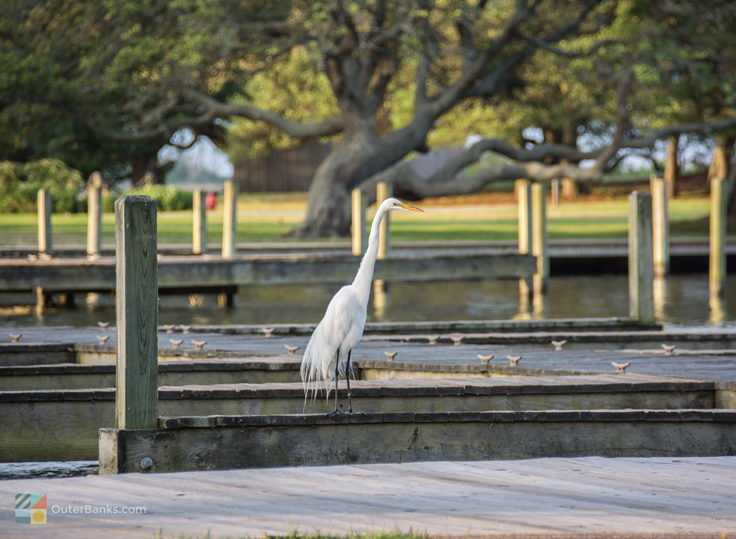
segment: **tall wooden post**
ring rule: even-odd
[[[52,200],[50,192],[45,189],[40,189],[37,193],[38,238],[38,250],[40,254],[51,255],[53,250],[52,233]]]
[[[679,138],[676,134],[667,138],[668,144],[664,172],[664,179],[668,196],[671,199],[678,195],[678,189],[677,182],[679,170],[678,153]]]
[[[725,290],[726,266],[725,240],[726,234],[727,213],[726,180],[721,178],[713,178],[711,182],[711,186],[709,258],[709,287],[711,296],[722,296]]]
[[[88,256],[93,257],[99,256],[101,250],[102,210],[101,206],[102,190],[102,175],[98,172],[93,172],[90,176],[87,187],[87,243],[86,252]]]
[[[116,298],[117,332],[116,409],[116,428],[121,429],[139,429],[156,428],[158,420],[157,405],[158,388],[157,341],[157,309],[158,305],[157,264],[157,239],[156,204],[149,196],[123,196],[115,202],[116,226]]]
[[[560,204],[561,186],[561,179],[555,179],[551,181],[551,199],[552,205],[556,207]]]
[[[223,222],[222,255],[223,258],[232,258],[236,252],[237,207],[238,187],[234,181],[229,180],[224,183],[224,211]]]
[[[391,250],[390,239],[390,218],[389,214],[385,214],[381,222],[379,230],[379,245],[377,258],[382,259],[389,255]],[[376,186],[376,206],[378,207],[384,200],[392,195],[392,191],[390,186],[384,182],[378,182]]]
[[[531,182],[528,180],[516,180],[515,185],[518,213],[518,252],[521,254],[531,254],[532,239]],[[520,304],[520,311],[524,313],[528,312],[528,307],[532,289],[532,279],[528,277],[521,277],[519,280]]]
[[[652,245],[652,197],[650,193],[634,191],[629,198],[628,246],[629,252],[629,315],[645,323],[655,323],[653,293],[653,279],[654,275]]]
[[[653,254],[654,272],[655,276],[660,277],[665,275],[669,272],[670,258],[669,240],[668,189],[667,182],[662,178],[652,177],[650,180],[650,189],[652,196],[653,228]]]
[[[192,250],[193,254],[205,254],[207,251],[207,246],[208,240],[207,236],[206,213],[206,193],[201,189],[195,189],[193,193],[193,218],[192,241]]]
[[[367,237],[365,223],[365,216],[366,204],[361,189],[354,189],[351,194],[351,212],[352,254],[360,257],[367,243]]]
[[[549,256],[547,246],[548,241],[547,232],[546,203],[546,185],[538,182],[533,184],[531,188],[532,202],[532,253],[536,258],[536,272],[533,278],[533,284],[534,294],[537,295],[545,293],[549,276]]]

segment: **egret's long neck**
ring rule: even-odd
[[[370,291],[372,278],[379,245],[379,233],[380,223],[387,210],[380,207],[372,223],[370,231],[367,249],[361,261],[359,268],[352,284],[362,305],[367,308]]]

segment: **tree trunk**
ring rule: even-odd
[[[172,168],[176,162],[172,161],[159,165],[158,160],[158,148],[155,152],[134,157],[131,161],[131,174],[130,176],[133,186],[137,188],[149,185],[162,184],[165,182],[165,174]]]
[[[318,168],[310,186],[307,210],[305,220],[296,228],[289,233],[290,236],[307,238],[322,237],[345,237],[350,234],[351,216],[351,191],[375,175],[393,166],[411,152],[424,144],[426,135],[432,127],[432,121],[416,122],[412,127],[395,131],[383,137],[378,136],[371,118],[360,118],[346,122],[347,125],[357,125],[356,129],[347,131],[344,140],[333,149]]]
[[[317,169],[310,185],[306,216],[303,222],[295,229],[290,232],[292,236],[308,238],[344,236],[350,233],[350,212],[349,208],[350,190],[344,179],[340,179],[338,172],[345,163],[347,152],[343,153],[338,145],[325,159]]]

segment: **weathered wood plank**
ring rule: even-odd
[[[490,458],[529,458],[543,456],[703,456],[730,455],[736,452],[736,411],[662,411],[619,410],[603,411],[468,412],[355,414],[330,417],[319,415],[178,417],[161,419],[161,430],[134,430],[100,429],[100,440],[113,440],[118,449],[113,458],[102,450],[100,456],[100,470],[109,473],[141,471],[143,459],[152,459],[152,471],[208,470],[237,467],[307,465],[382,462],[405,462],[429,460],[480,460]]]
[[[205,191],[199,188],[194,190],[193,195],[193,206],[192,210],[193,218],[192,241],[192,254],[206,254],[208,247],[206,196]]]
[[[367,239],[366,220],[365,216],[366,210],[366,206],[365,197],[360,189],[353,189],[351,193],[351,249],[353,256],[361,256],[367,245]]]
[[[629,315],[646,323],[655,321],[653,294],[653,279],[654,275],[652,245],[652,202],[650,193],[638,192],[634,191],[629,198],[629,306]]]
[[[727,223],[727,207],[726,180],[722,178],[711,179],[711,200],[709,254],[709,286],[711,296],[721,297],[725,291],[726,262],[725,251],[725,242]]]
[[[90,176],[87,188],[87,245],[86,252],[87,256],[99,256],[102,248],[102,177],[99,172],[93,172]]]
[[[392,247],[391,249],[390,221],[391,221],[389,212],[384,216],[380,224],[379,233],[379,243],[377,257],[378,261],[384,259],[391,255]],[[384,182],[378,182],[376,185],[376,208],[387,198],[392,197],[392,186]]]
[[[53,250],[52,208],[52,202],[51,193],[46,189],[40,189],[37,193],[37,236],[38,252],[41,254],[51,254]]]
[[[116,412],[116,425],[120,428],[149,428],[154,425],[158,416],[157,407],[157,267],[157,233],[156,204],[150,197],[138,196],[123,196],[116,201],[116,243],[118,252],[116,270],[117,363],[116,378],[117,393]]]
[[[224,182],[223,207],[223,224],[222,247],[221,255],[223,259],[228,259],[234,257],[237,251],[237,216],[238,184],[231,180]]]
[[[736,474],[736,457],[696,458],[552,458],[508,461],[442,462],[232,470],[217,472],[187,472],[172,474],[142,474],[0,481],[0,496],[10,500],[18,492],[45,492],[51,505],[82,507],[144,507],[144,514],[62,514],[49,512],[47,526],[14,525],[12,507],[0,508],[0,520],[6,537],[48,537],[50,532],[82,539],[104,537],[128,537],[131,533],[177,537],[181,535],[252,536],[320,533],[340,535],[385,532],[420,532],[432,535],[482,535],[509,539],[512,533],[554,539],[618,537],[636,539],[732,539],[736,522],[731,484]]]

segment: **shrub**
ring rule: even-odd
[[[5,213],[32,212],[36,210],[37,190],[44,188],[50,191],[53,202],[53,212],[74,212],[83,211],[85,207],[84,202],[80,200],[79,195],[84,185],[82,174],[78,171],[69,167],[58,159],[41,159],[36,161],[25,163],[18,163],[6,161],[0,163],[0,211]]]
[[[143,195],[151,197],[156,202],[158,211],[178,211],[191,209],[193,196],[190,191],[182,190],[176,188],[172,186],[159,185],[155,185],[127,191],[125,195]],[[106,194],[103,198],[103,211],[108,212],[113,212],[115,200],[122,195],[116,194]]]

